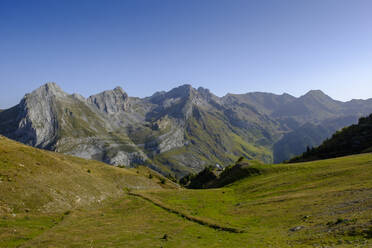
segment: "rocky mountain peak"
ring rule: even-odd
[[[118,94],[127,95],[125,91],[119,86],[118,86],[116,87],[112,90],[112,91]]]
[[[187,84],[182,84],[184,85],[180,85],[179,87],[175,87],[177,88],[187,90],[191,90],[195,89],[191,86],[193,85]]]
[[[193,88],[190,84],[185,84],[173,89],[166,94],[165,93],[165,97],[178,98],[180,98],[190,102],[191,104],[198,105],[205,105],[209,103],[210,101],[219,102],[219,98],[210,92],[210,90],[202,87],[200,87],[197,89]]]
[[[67,92],[66,94],[56,83],[52,82],[48,82],[40,87],[29,94],[26,94],[26,97],[32,97],[43,98],[47,97],[56,96],[62,97],[67,96]]]
[[[182,99],[185,100],[192,98],[195,92],[197,92],[192,86],[188,84],[184,84],[171,90],[167,92],[163,92],[165,91],[155,93],[154,95],[149,98],[152,103],[164,105],[165,103],[165,107],[167,107],[171,101],[172,102],[177,101]]]
[[[182,85],[169,91],[169,95],[172,97],[176,98],[177,97],[182,97],[182,98],[186,97],[190,97],[195,90],[192,86],[188,84],[183,84],[185,85]]]
[[[311,90],[304,95],[301,97],[306,97],[321,98],[331,98],[322,91],[320,90]]]
[[[212,95],[212,94],[209,89],[201,87],[200,87],[196,90],[202,95],[208,96]]]
[[[61,92],[61,91],[63,92],[61,88],[54,82],[49,82],[45,84],[40,87],[41,88],[47,90],[45,91],[54,92]]]
[[[320,90],[312,90],[307,93],[299,98],[297,99],[302,102],[313,103],[317,103],[323,105],[328,109],[334,109],[331,111],[334,111],[336,107],[335,105],[342,103],[333,99]]]
[[[11,138],[36,147],[45,148],[52,147],[54,143],[57,133],[58,121],[56,115],[56,107],[59,98],[63,98],[69,96],[55,83],[47,83],[30,93],[25,95],[19,104],[14,107],[8,113],[10,116],[4,115],[0,125],[0,129],[6,130],[7,136]],[[10,118],[11,116],[12,122],[3,121]]]
[[[213,94],[209,89],[201,87],[200,86],[197,90],[197,91],[201,97],[205,100],[209,102],[212,101],[219,103],[221,102],[220,98]]]
[[[129,98],[126,92],[120,87],[117,87],[112,90],[105,91],[101,93],[91,96],[87,99],[89,103],[93,104],[94,105],[100,110],[108,114],[113,114],[126,111],[128,108],[128,104]]]
[[[74,92],[71,96],[76,99],[80,100],[81,101],[85,101],[86,100],[82,95],[75,93]]]

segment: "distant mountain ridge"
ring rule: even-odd
[[[217,163],[225,165],[234,161],[241,156],[266,162],[281,162],[305,151],[307,146],[316,146],[335,131],[345,126],[355,123],[360,116],[372,113],[372,99],[343,102],[334,100],[320,91],[311,91],[303,96],[297,98],[287,94],[278,95],[267,93],[228,94],[223,97],[218,97],[205,88],[196,89],[189,85],[182,85],[167,92],[163,91],[146,98],[130,97],[120,86],[86,98],[77,94],[66,94],[56,83],[47,83],[24,97],[19,104],[0,113],[0,133],[12,139],[37,147],[97,160],[118,166],[126,166],[145,165],[166,175],[182,176],[192,172],[197,172],[209,165]]]

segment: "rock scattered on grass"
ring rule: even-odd
[[[291,227],[290,231],[295,232],[300,230],[304,228],[304,226],[297,226],[292,228]]]
[[[306,215],[301,218],[304,220],[309,219],[311,216],[312,215]]]

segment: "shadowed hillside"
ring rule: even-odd
[[[368,152],[372,152],[372,115],[360,118],[358,124],[347,127],[335,133],[331,138],[326,140],[318,147],[310,149],[301,155],[290,160],[291,163],[296,162],[309,161],[321,159],[331,158],[343,156]]]
[[[194,189],[219,188],[235,182],[241,179],[251,176],[260,175],[262,172],[263,164],[258,161],[248,160],[244,159],[244,157],[241,157],[233,164],[222,169],[215,167],[211,166],[207,167],[199,173],[195,174],[190,174],[180,179],[180,184],[187,188]]]

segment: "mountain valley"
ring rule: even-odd
[[[371,153],[305,163],[266,165],[243,158],[238,162],[239,170],[251,170],[259,173],[249,173],[225,184],[222,180],[223,187],[210,189],[192,190],[181,188],[176,184],[157,173],[145,167],[126,169],[106,165],[100,162],[33,148],[0,136],[0,247],[8,248],[22,247],[209,247],[371,247],[372,234],[372,202],[371,193],[372,157]]]

